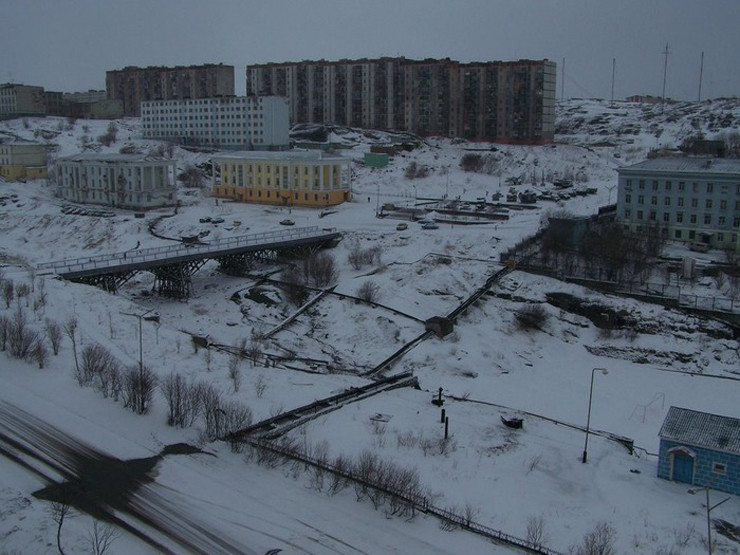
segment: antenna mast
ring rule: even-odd
[[[613,60],[612,69],[612,75],[611,96],[611,103],[610,107],[612,107],[613,109],[614,103],[614,89],[615,73],[616,59],[614,56]]]
[[[565,57],[563,57],[562,65],[561,78],[561,101],[565,101],[564,94],[564,86],[565,78],[564,80],[565,68]]]
[[[699,82],[699,86],[698,101],[702,101],[701,100],[702,82],[703,74],[704,52],[702,50],[701,55],[701,62],[700,69]]]

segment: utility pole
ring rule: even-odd
[[[667,42],[664,52],[664,70],[663,81],[662,94],[661,113],[663,113],[665,104],[665,91],[666,87],[667,67],[669,51],[668,46]]]
[[[702,50],[701,55],[700,71],[699,80],[699,87],[698,100],[700,103],[701,99],[702,86],[703,70],[704,57],[704,53]]]

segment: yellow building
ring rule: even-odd
[[[9,181],[43,179],[47,178],[46,150],[44,145],[15,139],[5,140],[0,140],[0,176]]]
[[[341,156],[320,151],[288,151],[280,152],[246,151],[213,156],[214,173],[213,196],[244,202],[299,206],[322,207],[340,204],[351,199],[350,160]]]

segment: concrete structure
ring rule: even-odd
[[[98,204],[139,210],[176,205],[176,165],[174,160],[153,159],[145,155],[135,154],[81,154],[56,160],[56,171],[58,195],[65,200],[83,203]]]
[[[617,220],[631,231],[646,231],[659,228],[664,237],[676,240],[693,242],[703,240],[714,248],[740,250],[740,160],[735,159],[686,157],[669,157],[653,159],[618,169]]]
[[[671,406],[659,433],[660,445],[658,467],[658,477],[665,479],[714,489],[740,496],[740,419],[717,415]]]
[[[44,116],[46,112],[44,91],[43,87],[18,84],[7,83],[0,85],[0,118],[11,118],[27,116]]]
[[[6,180],[13,181],[31,179],[43,179],[47,178],[46,149],[44,145],[16,139],[0,139],[0,176]]]
[[[142,138],[165,140],[185,144],[229,148],[266,150],[287,148],[289,144],[289,127],[287,98],[282,97],[233,97],[181,100],[153,101],[141,102]]]
[[[107,99],[122,101],[125,116],[139,116],[141,103],[152,100],[177,100],[207,98],[234,95],[234,66],[219,64],[206,64],[201,66],[155,67],[138,68],[130,66],[120,70],[107,71],[106,76]]]
[[[321,207],[339,204],[351,199],[350,160],[341,156],[317,151],[261,152],[250,151],[214,156],[212,160],[214,167],[213,195],[238,201],[270,204]]]
[[[547,143],[553,140],[555,114],[556,64],[547,60],[533,61],[460,63],[449,59],[420,61],[403,58],[383,58],[374,60],[308,61],[247,66],[247,94],[281,95],[290,98],[290,123],[331,123],[356,127],[407,131],[423,135],[438,135],[462,137],[467,139],[517,143]]]
[[[116,99],[108,100],[106,91],[102,90],[89,90],[84,92],[70,93],[64,93],[62,103],[63,115],[67,117],[87,119],[115,119],[123,117],[124,114],[122,101]]]

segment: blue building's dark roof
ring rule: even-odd
[[[691,445],[740,454],[740,419],[691,410],[672,406],[669,410],[658,436],[663,439]]]

